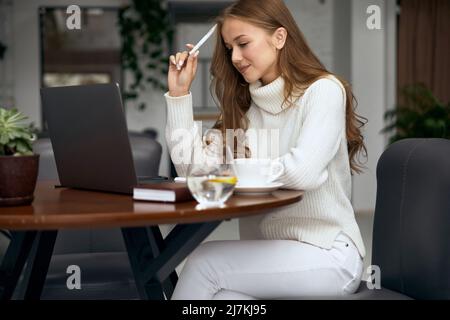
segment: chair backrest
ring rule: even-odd
[[[129,136],[136,173],[138,177],[144,176],[149,177],[157,177],[159,174],[159,169],[162,152],[162,147],[158,141],[151,136],[147,134],[130,132]]]
[[[405,139],[393,144],[382,154],[377,167],[377,194],[373,233],[372,264],[380,267],[382,286],[417,299],[450,299],[450,139]]]

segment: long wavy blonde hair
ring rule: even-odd
[[[220,110],[220,116],[213,128],[222,130],[224,138],[226,129],[241,129],[245,131],[248,127],[248,121],[246,114],[251,104],[251,98],[248,84],[232,63],[230,54],[221,35],[222,26],[226,18],[235,18],[252,24],[263,29],[271,36],[278,28],[283,27],[287,30],[287,37],[284,47],[279,51],[278,60],[278,66],[285,83],[284,94],[286,106],[291,108],[293,99],[291,97],[301,96],[310,85],[317,80],[331,75],[309,47],[290,12],[282,0],[239,0],[234,3],[224,10],[217,20],[218,27],[215,48],[212,60],[211,69],[212,80],[211,87],[212,94],[217,100]],[[360,129],[366,123],[367,119],[357,115],[355,111],[357,103],[350,86],[345,80],[335,75],[344,86],[346,93],[346,133],[351,172],[361,173],[363,167],[358,158],[359,153],[363,151],[366,158],[367,152]]]

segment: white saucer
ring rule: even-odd
[[[236,185],[235,190],[236,193],[269,193],[276,190],[282,186],[283,186],[283,183],[273,183],[262,186],[249,186],[245,185],[245,186]]]

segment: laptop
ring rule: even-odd
[[[136,175],[120,91],[118,84],[95,84],[90,85],[42,88],[41,93],[42,105],[50,136],[61,186],[66,187],[126,194],[133,194],[133,188],[139,182]]]

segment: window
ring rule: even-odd
[[[41,86],[45,87],[105,83],[116,83],[122,84],[122,73],[120,52],[121,44],[119,31],[117,24],[118,8],[81,8],[81,30],[69,30],[66,25],[67,14],[66,7],[41,7],[39,11],[41,56]],[[43,114],[44,124],[45,119]]]
[[[40,11],[41,53],[41,82],[43,86],[53,86],[73,84],[83,84],[113,82],[121,82],[120,37],[117,25],[117,9],[88,8],[82,10],[82,30],[69,30],[66,26],[67,13],[65,8],[56,8],[42,7]]]

